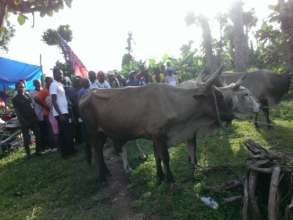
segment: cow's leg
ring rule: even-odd
[[[162,158],[163,162],[166,175],[166,178],[167,182],[171,183],[175,182],[174,181],[173,175],[170,169],[169,163],[170,159],[167,145],[166,143],[162,143],[162,148],[161,146],[162,154]]]
[[[162,170],[161,161],[160,151],[161,145],[156,141],[154,141],[154,154],[156,163],[157,175],[158,183],[161,183],[164,178],[164,174]]]
[[[227,120],[226,122],[226,126],[227,128],[232,127],[232,120]]]
[[[264,114],[268,125],[267,124],[268,128],[268,129],[272,129],[273,127],[271,119],[270,121],[269,112],[269,106],[265,106],[263,109]]]
[[[131,171],[131,167],[129,166],[127,154],[127,150],[125,146],[123,147],[122,148],[122,152],[121,157],[122,155],[123,168],[126,173],[130,173]]]
[[[191,163],[194,169],[197,165],[197,155],[196,151],[197,147],[197,142],[196,135],[193,135],[195,136],[191,139],[187,140],[187,141],[186,145],[187,143],[188,153],[188,159]]]
[[[258,119],[258,113],[255,113],[254,122],[255,128],[259,128]]]
[[[94,153],[96,158],[96,163],[98,175],[98,181],[101,182],[105,182],[106,180],[106,175],[110,173],[105,163],[103,153],[103,147],[106,141],[106,137],[103,133],[99,133],[96,138],[96,144],[94,149]]]
[[[103,133],[101,133],[98,138],[99,142],[98,142],[101,147],[100,146],[101,153],[102,165],[103,173],[104,171],[106,175],[111,175],[109,170],[105,162],[104,157],[103,150],[104,144],[105,144],[107,140],[107,136]]]

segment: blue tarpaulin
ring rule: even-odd
[[[9,59],[1,57],[0,58],[0,91],[9,88],[14,88],[16,82],[20,80],[25,80],[26,82],[26,89],[33,89],[33,80],[37,79],[41,80],[42,71],[40,66],[24,63]]]

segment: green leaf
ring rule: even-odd
[[[49,16],[53,16],[53,11],[50,11],[46,14]]]
[[[17,19],[18,23],[21,25],[23,25],[24,24],[26,19],[27,19],[27,17],[21,14],[20,14]]]

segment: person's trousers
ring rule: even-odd
[[[70,126],[68,114],[63,114],[64,120],[60,120],[60,118],[58,115],[56,118],[58,122],[59,130],[59,141],[61,156],[64,157],[68,156],[74,153],[75,152],[74,147],[72,131]]]
[[[48,117],[44,117],[44,120],[38,122],[40,130],[41,142],[43,147],[45,148],[49,147],[49,124]],[[41,149],[44,150],[46,149]]]
[[[29,124],[31,125],[26,126],[22,126],[21,129],[23,138],[24,146],[26,153],[29,157],[30,153],[30,149],[29,146],[31,142],[31,137],[29,133],[30,130],[32,130],[35,137],[35,141],[36,151],[37,154],[40,153],[43,147],[42,147],[40,131],[39,126],[37,122],[33,123]]]

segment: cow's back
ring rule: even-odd
[[[187,90],[177,88],[166,85],[160,85],[155,84],[141,87],[128,87],[116,89],[99,89],[90,91],[89,93],[80,100],[80,108],[82,116],[90,126],[91,130],[96,131],[97,129],[101,129],[107,134],[116,138],[122,137],[130,139],[138,137],[151,137],[152,135],[160,133],[162,129],[166,129],[166,126],[172,126],[173,120],[181,120],[181,117],[191,117],[187,114],[193,113],[195,108],[196,102],[191,93]]]
[[[271,71],[267,70],[260,70],[255,72],[247,73],[227,73],[223,74],[222,79],[227,83],[235,82],[241,78],[245,75],[247,77],[243,81],[242,85],[249,89],[257,99],[261,100],[259,101],[267,100],[269,105],[272,106],[279,103],[283,95],[287,93],[289,89],[291,77],[289,74],[276,74]]]

